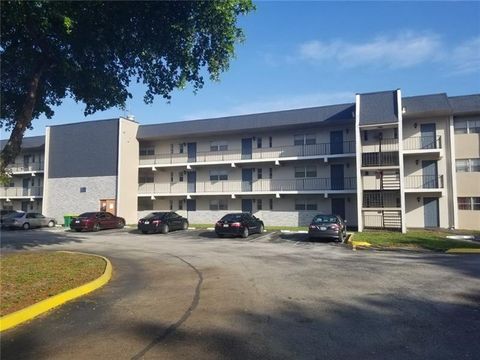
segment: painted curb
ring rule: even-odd
[[[480,249],[476,248],[454,248],[446,251],[446,253],[453,254],[480,254]]]
[[[56,295],[29,306],[25,308],[4,316],[0,318],[0,332],[4,331],[36,317],[52,309],[69,301],[89,293],[105,285],[111,279],[112,273],[112,266],[110,261],[105,257],[99,255],[79,252],[61,251],[61,252],[96,256],[102,258],[106,263],[105,271],[101,276],[94,280],[78,287]]]
[[[354,248],[358,246],[361,247],[369,247],[372,245],[368,242],[362,241],[357,241],[353,240],[352,242],[351,240],[352,245]]]

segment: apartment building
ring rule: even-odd
[[[408,228],[429,227],[480,229],[480,94],[450,97],[445,94],[435,94],[402,98],[400,90],[357,94],[353,103],[257,114],[141,126],[130,119],[117,119],[53,126],[47,128],[45,137],[27,138],[18,162],[25,165],[33,163],[32,153],[36,152],[35,159],[42,159],[42,171],[19,172],[18,164],[12,166],[12,183],[0,195],[1,206],[29,210],[34,206],[41,206],[45,214],[59,218],[64,214],[104,209],[114,212],[133,223],[144,214],[153,210],[174,210],[187,217],[191,223],[213,223],[226,213],[236,211],[248,211],[263,219],[266,225],[306,225],[316,213],[336,213],[361,231],[365,228],[386,228],[404,231]],[[38,197],[31,196],[34,186],[30,180],[40,178],[43,173],[43,182],[32,182],[44,190]]]

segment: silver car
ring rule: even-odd
[[[31,228],[42,227],[53,227],[57,224],[54,218],[45,217],[45,216],[39,213],[32,213],[18,212],[10,215],[3,219],[2,227],[9,228],[18,228],[22,229],[27,230]]]

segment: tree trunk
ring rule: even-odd
[[[16,156],[20,153],[22,141],[25,132],[32,120],[32,116],[36,101],[37,100],[38,88],[41,77],[47,65],[47,62],[41,62],[37,67],[28,84],[28,88],[25,97],[24,101],[20,110],[15,116],[15,125],[12,131],[9,139],[2,151],[0,157],[0,175],[5,175],[7,166],[15,161]]]

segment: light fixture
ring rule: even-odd
[[[421,198],[419,197],[417,197],[417,202],[420,202]]]
[[[418,125],[415,121],[414,126],[415,130],[416,129]]]
[[[405,114],[406,112],[406,108],[404,105],[402,108],[402,113]]]
[[[415,161],[416,166],[417,165],[419,165],[419,161],[417,158]]]

